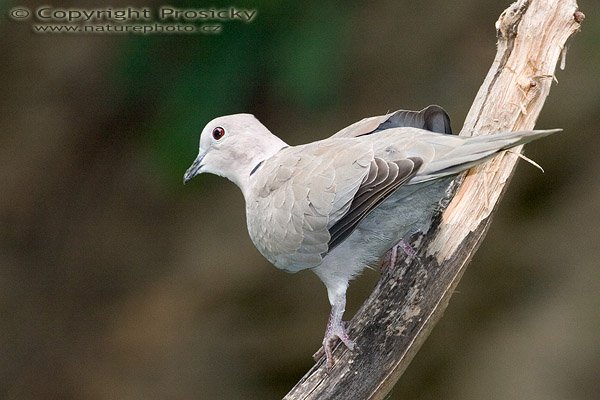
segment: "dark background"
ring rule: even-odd
[[[256,252],[246,233],[243,199],[235,185],[214,176],[203,176],[184,188],[181,175],[196,156],[198,136],[205,123],[219,115],[249,111],[290,145],[323,138],[361,118],[401,108],[418,110],[433,102],[447,108],[457,132],[495,55],[494,21],[509,2],[472,0],[444,1],[298,2],[195,2],[194,7],[231,6],[258,10],[254,22],[227,21],[218,35],[102,35],[34,34],[30,23],[9,20],[7,10],[18,5],[34,9],[44,3],[2,1],[0,24],[0,321],[0,399],[261,399],[282,397],[312,364],[311,355],[320,345],[329,307],[323,284],[310,272],[289,275],[274,268]],[[391,399],[597,399],[600,364],[600,177],[600,27],[597,2],[580,1],[587,18],[581,31],[570,44],[565,71],[557,71],[557,79],[536,127],[563,128],[564,132],[527,146],[527,155],[545,167],[545,174],[521,162],[486,240],[461,281],[446,313],[392,393]],[[368,270],[350,287],[347,317],[357,309],[377,280],[377,272]],[[188,6],[192,3],[147,1],[113,2],[112,6]],[[51,3],[55,7],[99,8],[108,5],[93,1]]]

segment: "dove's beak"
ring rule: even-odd
[[[184,175],[183,183],[186,184],[193,178],[201,173],[201,169],[203,166],[202,161],[204,158],[207,152],[205,151],[201,151],[190,167],[187,170]]]

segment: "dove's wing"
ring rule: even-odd
[[[332,138],[365,136],[392,128],[409,127],[423,129],[434,132],[441,133],[452,134],[451,126],[449,116],[442,107],[435,105],[431,105],[419,111],[399,110],[395,112],[380,116],[366,118],[351,125],[341,130],[332,136]]]
[[[412,185],[460,173],[492,157],[500,151],[508,149],[521,144],[525,144],[538,138],[543,137],[558,131],[559,130],[543,130],[501,133],[487,136],[467,137],[448,135],[408,127],[388,129],[377,134],[360,137],[355,139],[368,141],[373,147],[375,156],[390,161],[402,160],[415,157],[421,159],[422,164],[417,173],[407,184]]]
[[[265,162],[257,172],[252,198],[247,198],[247,212],[249,233],[258,250],[270,261],[279,268],[294,272],[319,265],[327,253],[346,238],[369,212],[416,173],[421,164],[419,158],[393,161],[389,162],[375,156],[372,146],[368,142],[349,139],[328,140],[302,146],[287,148]]]
[[[341,218],[333,223],[329,230],[331,238],[328,244],[329,250],[334,248],[349,236],[363,218],[373,209],[403,184],[410,180],[417,172],[422,164],[421,158],[411,158],[389,162],[377,157],[371,163],[368,176],[361,184],[360,188],[355,194],[350,207],[346,214]]]

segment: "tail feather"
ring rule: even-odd
[[[459,173],[485,161],[500,152],[538,139],[560,131],[562,129],[554,129],[550,130],[540,130],[502,133],[486,136],[479,136],[466,139],[463,144],[454,148],[439,159],[435,159],[424,168],[410,183],[418,183],[442,177]]]

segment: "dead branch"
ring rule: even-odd
[[[341,345],[335,350],[336,364],[328,375],[321,359],[284,398],[288,400],[307,399],[382,399],[389,393],[445,310],[450,298],[470,260],[485,236],[493,214],[514,170],[518,157],[507,152],[458,178],[449,189],[446,210],[436,217],[433,226],[426,235],[416,236],[414,246],[419,248],[418,257],[410,261],[401,258],[394,269],[383,274],[377,286],[350,323],[349,330],[351,337],[356,338],[358,350],[351,352]],[[554,79],[554,71],[569,38],[578,31],[584,16],[579,10],[575,0],[519,0],[504,11],[496,23],[498,38],[497,54],[468,114],[460,135],[485,135],[500,131],[532,130]]]

